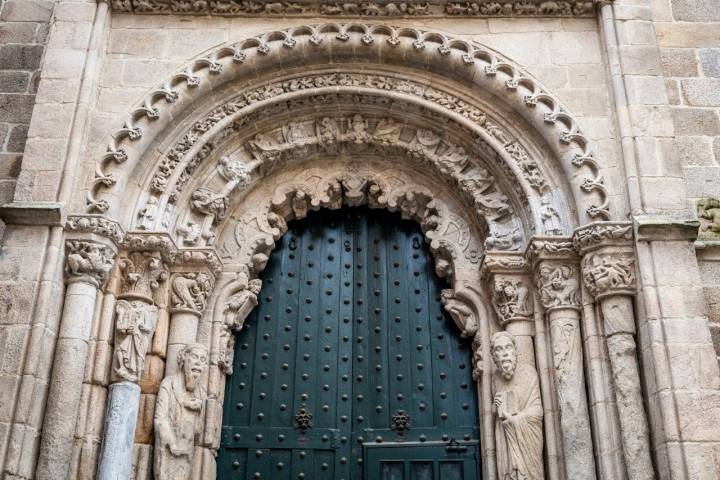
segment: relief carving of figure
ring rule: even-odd
[[[368,132],[368,126],[367,122],[360,114],[356,114],[349,121],[349,129],[347,135],[347,139],[357,144],[362,144],[369,143],[370,139],[370,136]]]
[[[577,297],[578,283],[573,273],[573,268],[567,264],[554,267],[545,266],[540,269],[538,277],[538,287],[541,301],[546,309],[556,307],[579,307],[579,302]]]
[[[440,136],[432,130],[418,129],[416,132],[415,138],[410,142],[409,147],[410,153],[423,156],[431,155],[437,148],[441,140]]]
[[[714,238],[720,236],[720,199],[714,198],[703,198],[697,202],[697,213],[701,223],[700,228],[700,238]]]
[[[107,279],[113,264],[114,253],[107,247],[98,243],[81,241],[66,241],[67,255],[65,269],[66,276],[70,279],[77,279],[87,276],[92,278],[101,284]]]
[[[461,337],[465,338],[472,337],[478,331],[478,321],[473,311],[466,303],[459,300],[455,297],[455,292],[451,289],[446,289],[441,291],[441,299],[445,309],[450,315],[456,325],[461,331]]]
[[[205,408],[206,392],[200,380],[208,363],[208,351],[202,344],[190,344],[183,348],[178,356],[179,371],[163,380],[157,396],[154,419],[155,435],[154,466],[155,480],[189,480],[191,476],[195,439],[199,435]]]
[[[121,379],[132,382],[137,382],[141,377],[150,339],[157,325],[158,317],[158,307],[139,300],[130,301],[123,299],[117,300],[116,309],[115,350],[113,361],[113,373]]]
[[[391,118],[385,118],[380,120],[374,131],[373,137],[375,141],[382,145],[394,145],[398,143],[402,132],[403,126]]]
[[[324,117],[316,124],[316,134],[319,145],[326,151],[334,151],[340,139],[340,129],[336,121],[329,117]]]
[[[225,374],[230,375],[232,372],[232,365],[235,341],[235,337],[233,332],[241,330],[247,317],[258,303],[257,297],[261,289],[262,283],[260,279],[247,280],[247,274],[241,274],[242,289],[230,297],[230,299],[226,302],[224,312],[224,321],[220,333],[219,345],[218,366]]]
[[[263,161],[275,161],[279,159],[281,154],[281,151],[279,146],[269,134],[265,133],[258,133],[253,139],[248,142],[248,149],[256,160]]]
[[[499,332],[494,334],[491,340],[491,353],[496,368],[493,376],[494,406],[496,418],[495,432],[497,455],[498,479],[503,480],[543,480],[544,476],[542,456],[543,448],[543,410],[540,393],[538,374],[532,366],[525,364],[518,364],[515,339],[509,332]]]
[[[533,314],[532,296],[529,290],[522,280],[515,281],[508,279],[497,281],[493,295],[493,303],[502,323],[518,319],[526,319]]]
[[[212,289],[212,281],[209,275],[203,272],[180,274],[175,276],[172,281],[171,298],[171,303],[174,308],[186,309],[200,311],[204,309],[206,301]]]
[[[540,214],[543,226],[543,233],[549,235],[559,235],[563,233],[563,231],[558,211],[553,207],[549,199],[543,197],[541,201]]]
[[[206,215],[214,215],[217,220],[221,220],[225,217],[227,210],[229,201],[227,197],[221,194],[219,194],[207,188],[202,187],[193,192],[191,200],[191,204],[194,209]]]
[[[587,256],[583,259],[583,278],[588,289],[592,295],[602,294],[612,290],[616,290],[620,289],[625,290],[635,288],[634,259],[629,257],[595,254]]]
[[[157,217],[158,211],[158,199],[155,197],[150,197],[145,205],[138,214],[140,221],[137,227],[142,230],[149,230],[153,229],[155,221]]]
[[[469,156],[463,147],[452,144],[447,144],[444,152],[440,154],[437,160],[440,168],[444,173],[448,174],[460,172],[466,167],[469,161]]]

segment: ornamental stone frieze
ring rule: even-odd
[[[487,0],[464,1],[439,0],[400,2],[396,1],[382,2],[317,2],[242,0],[216,0],[209,2],[201,0],[112,0],[111,4],[113,11],[143,14],[173,14],[262,17],[367,17],[371,18],[384,17],[394,18],[411,17],[429,18],[438,17],[502,17],[509,16],[532,17],[589,17],[594,13],[596,0],[503,0],[499,1]]]

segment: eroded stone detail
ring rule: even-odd
[[[541,480],[545,477],[542,457],[543,447],[543,409],[541,401],[538,373],[531,365],[517,362],[517,349],[514,337],[506,332],[497,332],[491,339],[491,352],[496,369],[493,378],[494,405],[496,418],[495,434],[496,440],[498,478],[508,480],[520,479]]]
[[[130,252],[122,255],[118,262],[120,273],[120,295],[125,298],[139,298],[149,303],[153,303],[153,293],[158,287],[160,282],[168,279],[168,271],[159,253],[155,252]]]
[[[125,233],[119,223],[114,220],[98,215],[91,215],[69,215],[65,225],[65,230],[78,233],[88,233],[103,236],[112,239],[117,246],[122,243]]]
[[[720,239],[720,199],[714,198],[705,198],[697,201],[697,213],[700,224],[699,234],[698,238],[702,240],[716,240]]]
[[[65,272],[66,283],[80,281],[90,283],[98,287],[103,287],[113,266],[113,261],[115,257],[115,253],[110,247],[97,242],[74,240],[69,240],[65,242],[66,255]]]
[[[219,349],[217,363],[221,371],[227,375],[232,374],[233,368],[232,369],[234,351],[235,337],[234,332],[239,331],[243,328],[245,320],[258,303],[257,297],[260,292],[262,284],[261,280],[257,279],[249,280],[247,274],[243,272],[239,274],[238,278],[240,289],[235,293],[226,301],[224,309],[224,319],[219,336]]]
[[[206,391],[200,380],[208,364],[208,353],[205,347],[199,344],[190,344],[183,348],[178,355],[180,371],[167,377],[162,381],[157,397],[154,420],[155,432],[154,468],[155,480],[189,480],[191,477],[195,440],[201,433],[201,425],[204,418],[206,395]]]
[[[157,307],[142,300],[129,300],[121,299],[116,302],[115,343],[115,352],[113,358],[113,374],[116,379],[132,382],[138,382],[142,374],[150,339],[156,328],[158,319],[158,311]]]

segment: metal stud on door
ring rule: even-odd
[[[433,462],[402,465],[403,478],[451,478],[477,478],[477,399],[471,376],[469,345],[459,339],[439,300],[440,284],[433,274],[432,263],[418,226],[391,213],[358,208],[345,210],[314,212],[302,221],[291,223],[289,232],[280,240],[262,276],[264,287],[256,310],[237,337],[234,374],[227,381],[222,447],[218,458],[218,478],[327,479],[359,480],[380,478],[373,473],[387,453],[396,455],[412,444],[412,451]]]

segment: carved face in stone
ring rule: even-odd
[[[188,391],[194,391],[198,383],[208,362],[208,354],[207,350],[203,345],[197,344],[192,344],[185,347],[180,353],[178,357],[178,361],[183,373],[185,381],[185,386]]]
[[[516,346],[513,336],[506,332],[498,332],[491,338],[491,351],[494,362],[501,376],[509,381],[514,375],[517,364]]]

